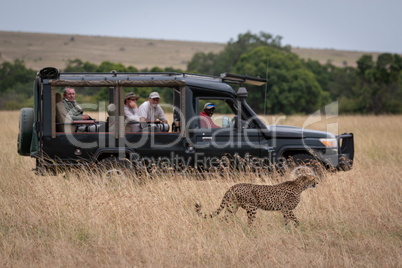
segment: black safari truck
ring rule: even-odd
[[[354,140],[352,133],[337,135],[327,132],[311,130],[297,127],[265,124],[247,103],[248,92],[245,85],[261,86],[266,83],[266,79],[242,75],[223,73],[220,77],[183,73],[119,73],[115,71],[108,73],[61,73],[57,68],[48,67],[39,71],[34,82],[34,108],[23,108],[20,113],[18,143],[18,153],[23,156],[29,156],[36,159],[36,171],[40,174],[79,167],[96,167],[103,164],[113,163],[127,167],[127,162],[133,167],[144,167],[151,165],[182,170],[190,167],[194,170],[215,167],[227,167],[257,171],[262,168],[281,171],[291,167],[294,172],[300,168],[309,168],[313,172],[312,162],[324,169],[346,171],[352,169],[354,153]],[[162,97],[160,105],[166,114],[171,115],[167,124],[162,122],[138,122],[124,120],[124,97],[127,92],[145,92],[144,90],[159,92]],[[63,119],[61,115],[63,91],[67,87],[74,87],[77,96],[87,91],[91,94],[104,97],[96,103],[80,103],[84,110],[96,115],[93,119],[76,121]],[[215,127],[203,127],[201,114],[207,102],[215,106],[215,114],[211,117]],[[133,132],[129,125],[138,124],[138,130]],[[149,100],[147,95],[142,97],[141,101]],[[100,90],[104,94],[97,94]]]

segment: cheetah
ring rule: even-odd
[[[222,210],[226,209],[225,220],[231,214],[234,216],[240,206],[247,211],[248,223],[251,226],[256,216],[257,209],[261,209],[269,211],[282,211],[285,221],[285,227],[292,219],[295,223],[295,227],[299,226],[299,222],[292,211],[299,205],[301,193],[308,188],[314,188],[318,183],[315,176],[309,175],[303,175],[292,181],[288,181],[275,185],[260,185],[245,183],[236,184],[227,190],[222,200],[220,207],[214,212],[210,214],[211,218],[219,214]],[[206,218],[207,214],[201,213],[202,205],[196,201],[195,208],[196,213],[200,216]]]

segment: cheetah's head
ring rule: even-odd
[[[304,182],[305,189],[310,188],[315,188],[318,183],[317,178],[316,176],[308,175],[303,175],[302,181]]]

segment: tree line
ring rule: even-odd
[[[273,36],[263,32],[258,35],[248,32],[238,36],[237,40],[230,40],[224,50],[218,53],[196,53],[188,65],[188,72],[218,75],[223,71],[262,77],[268,77],[267,87],[248,87],[249,91],[248,102],[260,113],[274,114],[281,113],[287,114],[304,113],[311,113],[332,102],[338,100],[340,113],[348,113],[371,114],[402,113],[402,57],[397,54],[384,53],[379,55],[376,63],[370,55],[364,55],[357,60],[357,68],[351,67],[337,67],[330,63],[321,64],[317,61],[300,59],[297,54],[291,53],[290,46],[282,46],[280,36]]]
[[[258,34],[248,32],[238,35],[237,40],[230,40],[222,51],[218,53],[197,52],[188,63],[186,72],[218,76],[224,72],[268,78],[268,83],[263,86],[246,86],[249,92],[248,103],[254,108],[257,113],[276,114],[309,114],[338,99],[340,113],[367,114],[397,114],[402,113],[402,58],[399,54],[382,53],[375,62],[371,55],[364,55],[358,59],[356,68],[352,67],[337,67],[330,63],[323,64],[311,59],[305,60],[291,52],[290,46],[285,46],[281,44],[282,37],[262,32]],[[32,94],[33,82],[36,72],[25,67],[23,61],[16,60],[12,63],[4,61],[0,66],[0,109],[15,109],[32,106]],[[120,72],[175,72],[180,73],[184,71],[172,67],[162,68],[156,67],[139,70],[131,65],[127,67],[122,64],[105,61],[98,65],[77,59],[68,62],[64,72],[109,72],[113,70]],[[100,91],[89,91],[87,98],[94,101],[107,99],[107,89]],[[149,88],[139,88],[135,91],[142,96],[146,96],[153,90]],[[171,101],[171,94],[162,93],[162,98],[167,102]]]

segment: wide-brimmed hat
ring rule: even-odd
[[[134,92],[128,92],[125,96],[124,100],[128,99],[129,98],[134,98],[138,99],[141,97],[137,96]]]
[[[149,96],[150,99],[159,98],[160,98],[160,96],[158,92],[152,92]]]
[[[204,106],[204,110],[207,109],[215,109],[215,104],[211,103],[206,103]]]

